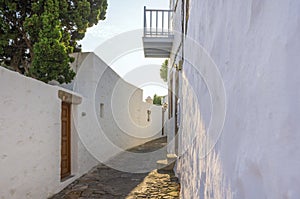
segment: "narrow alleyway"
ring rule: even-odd
[[[67,187],[62,191],[51,198],[52,199],[119,199],[137,199],[141,198],[162,199],[174,199],[179,198],[179,186],[177,179],[172,171],[165,171],[156,169],[146,173],[131,173],[119,171],[111,168],[102,164],[100,164],[85,175],[78,179]],[[166,138],[161,138],[133,148],[128,151],[138,153],[154,151],[166,145]],[[112,160],[112,162],[122,159],[122,153]],[[145,159],[145,162],[140,162],[139,164],[153,165],[153,163],[149,164],[149,160]]]

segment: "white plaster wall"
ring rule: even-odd
[[[168,143],[167,148],[167,152],[170,154],[175,154],[175,121],[173,116],[172,118],[168,119],[167,122],[167,141]]]
[[[86,153],[79,143],[73,121],[71,134],[72,142],[72,174],[74,177],[64,182],[60,181],[61,130],[61,101],[58,97],[58,93],[59,87],[51,86],[36,80],[25,77],[19,74],[0,67],[0,112],[0,179],[0,199],[6,199],[33,198],[35,199],[46,198],[59,191],[91,168],[95,163],[92,157]],[[77,117],[76,106],[73,104],[72,114],[73,118]],[[83,155],[86,161],[82,161]]]
[[[78,111],[80,116],[77,122],[77,129],[83,144],[92,155],[97,159],[104,162],[126,149],[133,147],[159,137],[161,137],[162,119],[162,114],[161,107],[150,105],[142,101],[142,90],[122,80],[109,66],[93,53],[90,53],[82,59],[84,60],[79,60],[80,66],[74,84],[74,90],[84,96],[83,101],[78,107]],[[100,104],[103,104],[103,117],[100,117]],[[151,110],[150,121],[147,121],[147,110]]]
[[[175,118],[175,105],[176,107],[175,99],[176,95],[175,94],[175,80],[176,82],[175,74],[175,70],[172,68],[170,68],[168,72],[168,80],[173,79],[172,83],[169,82],[169,88],[172,92],[171,93],[173,99],[172,104],[173,109],[168,111],[172,111],[172,116],[174,117],[169,118],[168,116],[167,125],[167,142],[168,140],[167,152],[170,154],[175,154],[175,127],[176,123]],[[172,87],[173,89],[170,88]]]
[[[81,90],[75,86],[75,90],[80,91],[83,96],[82,105],[72,105],[72,136],[72,161],[72,174],[75,177],[60,183],[61,107],[61,101],[58,97],[58,92],[61,88],[48,85],[39,81],[28,78],[0,67],[0,111],[0,177],[0,198],[46,198],[56,193],[96,165],[101,160],[105,161],[124,150],[161,136],[162,119],[161,107],[147,104],[142,101],[142,91],[120,79],[118,75],[108,67],[105,71],[99,85],[96,73],[102,67],[107,67],[103,62],[93,55],[83,62],[94,68],[78,72],[78,78],[83,77],[87,78],[78,80],[73,83],[80,84]],[[100,118],[99,108],[100,102],[105,104],[103,118]],[[150,122],[147,121],[147,110],[151,110]],[[97,95],[91,91],[92,86],[98,86],[96,90]]]
[[[205,82],[197,71],[206,64],[205,59],[195,53],[195,47],[193,43],[186,42],[185,53],[191,60],[185,61],[182,78],[182,96],[183,124],[181,144],[184,153],[177,162],[177,172],[180,178],[182,187],[181,193],[183,198],[222,198],[251,199],[255,198],[290,199],[299,198],[300,170],[300,128],[298,120],[300,112],[300,77],[299,57],[300,43],[300,2],[296,0],[275,1],[261,0],[227,1],[190,0],[190,15],[187,38],[191,38],[204,47],[215,62],[222,75],[226,92],[227,102],[227,115],[222,134],[215,148],[206,156],[202,157],[211,115],[210,97]],[[175,27],[180,32],[181,24],[177,23]],[[194,66],[190,63],[199,63]],[[181,14],[178,9],[177,15]]]
[[[169,118],[168,119],[169,115],[169,111],[168,106],[167,106],[163,114],[164,121],[163,119],[164,134],[166,136],[168,136],[169,132],[169,120],[168,122]],[[163,97],[162,100],[162,104],[168,104],[168,97],[167,95]]]
[[[58,97],[58,91],[64,89],[46,84],[19,74],[0,67],[0,108],[1,112],[0,117],[0,195],[0,199],[17,198],[46,198],[61,190],[70,183],[95,166],[101,161],[105,161],[124,150],[161,136],[162,118],[161,107],[150,105],[142,101],[142,90],[125,82],[103,62],[93,54],[84,54],[77,57],[74,67],[77,72],[77,79],[70,85],[62,85],[67,88],[73,88],[83,96],[81,105],[72,105],[71,127],[72,151],[72,178],[63,182],[60,181],[61,114],[61,101]],[[100,103],[104,103],[104,111],[103,118],[100,118]],[[150,121],[147,121],[147,110],[151,110]],[[101,78],[100,72],[104,72]],[[74,93],[70,91],[65,90],[65,92]]]

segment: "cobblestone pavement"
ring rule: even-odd
[[[155,199],[175,199],[179,198],[179,185],[173,172],[163,171],[155,169],[147,173],[131,173],[119,171],[111,168],[100,163],[99,165],[83,176],[72,183],[62,191],[51,198],[52,199],[138,199],[142,198]],[[153,150],[157,147],[162,146],[162,143],[166,142],[165,138],[157,140],[141,145],[130,150],[130,151],[139,152]]]

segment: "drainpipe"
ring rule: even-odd
[[[184,61],[184,28],[185,22],[184,24],[185,18],[185,0],[182,0],[182,5],[181,7],[182,11],[181,10],[182,18],[181,16],[182,20],[182,33],[181,37],[183,38],[181,38],[182,42],[181,40],[182,44],[182,56],[181,60],[182,58],[182,64]]]
[[[146,34],[146,24],[147,26],[146,21],[146,6],[144,6],[144,38]]]

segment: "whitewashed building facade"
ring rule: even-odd
[[[182,198],[199,198],[203,199],[214,198],[243,199],[262,198],[283,199],[281,198],[295,199],[299,197],[300,171],[300,126],[298,120],[300,113],[300,69],[299,65],[300,59],[298,53],[300,49],[300,2],[296,0],[280,1],[255,0],[235,1],[187,0],[170,0],[170,8],[173,12],[172,21],[172,49],[170,54],[169,89],[169,111],[168,132],[171,142],[168,153],[176,153],[178,157],[175,170],[180,179]],[[161,50],[169,50],[158,45],[163,40],[156,39],[152,47]],[[165,58],[167,53],[161,53]],[[145,50],[145,53],[154,51]],[[177,134],[177,138],[171,139]]]
[[[55,86],[38,81],[0,67],[0,177],[0,199],[9,199],[32,198],[36,199],[47,198],[58,192],[98,164],[105,162],[120,152],[153,139],[161,137],[162,119],[161,107],[154,106],[144,102],[142,90],[126,82],[119,76],[105,63],[93,53],[83,53],[74,55],[76,59],[72,67],[77,73],[75,80],[71,85]],[[150,111],[151,115],[146,114]]]

